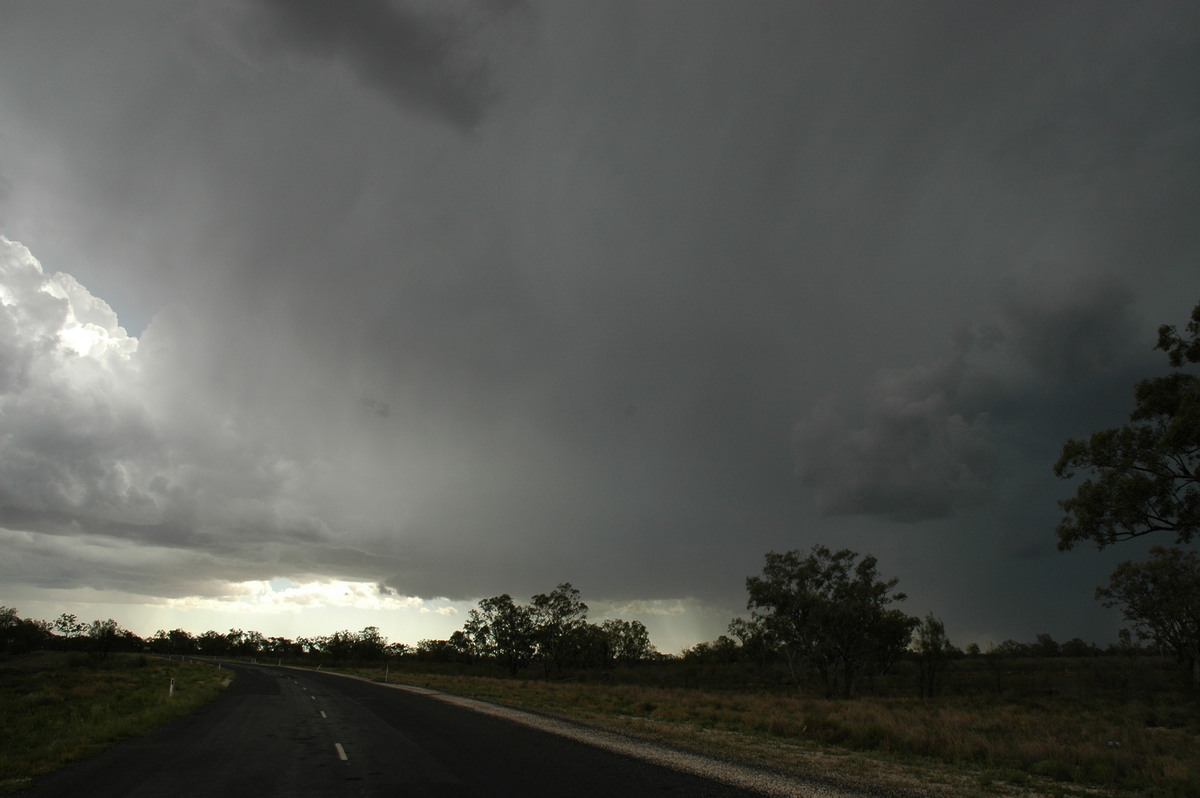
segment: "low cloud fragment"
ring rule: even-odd
[[[799,481],[812,490],[818,510],[827,515],[868,514],[905,522],[944,517],[960,506],[977,502],[992,467],[987,414],[963,412],[956,408],[962,384],[963,361],[959,359],[925,368],[880,372],[870,390],[863,421],[851,427],[834,398],[825,399],[807,418],[796,425],[793,438]]]
[[[343,61],[362,82],[375,88],[399,106],[420,110],[464,131],[472,130],[482,121],[487,106],[495,95],[490,66],[473,47],[480,28],[525,5],[511,0],[483,0],[450,10],[425,8],[415,3],[368,0],[352,3],[332,3],[321,0],[262,0],[262,6],[271,14],[278,30],[293,48],[318,56]]]
[[[363,397],[360,401],[363,408],[367,414],[381,418],[386,418],[390,415],[391,409],[388,403]]]
[[[1003,294],[1002,315],[1012,333],[1010,342],[1020,356],[1039,376],[1059,380],[1107,371],[1115,366],[1129,341],[1138,341],[1138,329],[1132,317],[1134,293],[1125,282],[1111,275],[1092,276],[1087,282],[1059,270],[1049,269],[1043,277],[1008,281]]]

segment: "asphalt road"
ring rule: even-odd
[[[91,759],[40,778],[24,798],[75,796],[147,798],[202,796],[265,798],[272,796],[447,796],[603,798],[666,795],[723,798],[747,798],[762,794],[631,757],[425,695],[334,675],[259,666],[236,665],[237,676],[221,697],[192,715],[169,724],[151,736],[126,740]]]

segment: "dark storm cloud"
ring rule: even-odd
[[[1101,423],[1113,423],[1128,396],[1096,389],[1113,381],[1122,385],[1154,365],[1146,353],[1153,335],[1132,316],[1133,292],[1124,280],[1104,275],[1081,276],[1060,268],[1007,280],[997,316],[960,330],[954,340],[954,355],[930,365],[880,371],[860,402],[831,395],[793,429],[799,482],[811,491],[818,510],[829,515],[866,514],[909,523],[942,517],[994,497],[993,481],[1013,478],[1007,469],[996,468],[1002,448],[1007,450],[1009,464],[1045,454],[1018,449],[1045,429],[1047,420],[1059,417],[1058,431],[1064,416],[1084,412]],[[847,420],[847,408],[856,408],[861,421]]]
[[[399,105],[423,110],[453,125],[470,130],[480,122],[496,90],[483,55],[471,46],[481,27],[506,14],[521,10],[525,4],[519,0],[478,0],[462,6],[371,0],[349,3],[331,3],[320,0],[260,0],[290,45],[314,55],[344,61],[357,76]]]
[[[1063,438],[1122,420],[1133,380],[1161,365],[1148,350],[1157,324],[1186,318],[1200,249],[1200,100],[1195,9],[1175,5],[1061,4],[720,3],[255,2],[66,4],[10,2],[0,32],[0,169],[11,184],[0,221],[46,268],[24,265],[0,315],[0,441],[6,551],[29,551],[0,581],[103,585],[151,591],[217,591],[231,580],[326,575],[426,596],[530,595],[569,579],[596,602],[692,596],[740,612],[743,582],[767,550],[845,544],[876,553],[912,595],[1004,622],[994,600],[1030,563],[1012,552],[1052,549],[1058,490],[1049,469]],[[941,580],[951,568],[988,573],[987,607],[971,598],[971,579]],[[81,355],[86,319],[107,344]]]
[[[1052,269],[1048,275],[1019,282],[1010,280],[1003,293],[1002,315],[1009,324],[1010,344],[1039,377],[1054,381],[1094,378],[1115,368],[1129,355],[1132,343],[1145,336],[1133,313],[1134,292],[1126,281],[1113,275],[1099,274],[1090,276],[1087,283],[1082,283],[1077,277],[1065,279]]]

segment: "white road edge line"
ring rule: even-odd
[[[334,746],[338,755],[339,759],[343,761],[348,761],[348,757],[343,747],[340,743],[335,743]]]

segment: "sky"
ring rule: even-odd
[[[520,602],[569,581],[591,608],[591,619],[641,619],[666,653],[714,638],[746,610],[745,578],[761,571],[765,552],[826,546],[873,554],[906,595],[905,612],[940,617],[956,645],[1050,636],[1110,643],[1123,621],[1092,596],[1116,565],[1167,539],[1057,552],[1058,501],[1074,491],[1051,472],[1063,441],[1126,421],[1136,380],[1168,370],[1154,344],[1160,323],[1183,325],[1200,292],[1200,8],[1193,3],[1020,2],[373,0],[341,5],[313,0],[0,0],[0,602],[31,618],[114,618],[135,632],[242,628],[295,638],[375,625],[393,642],[449,637],[477,599],[508,592]]]

